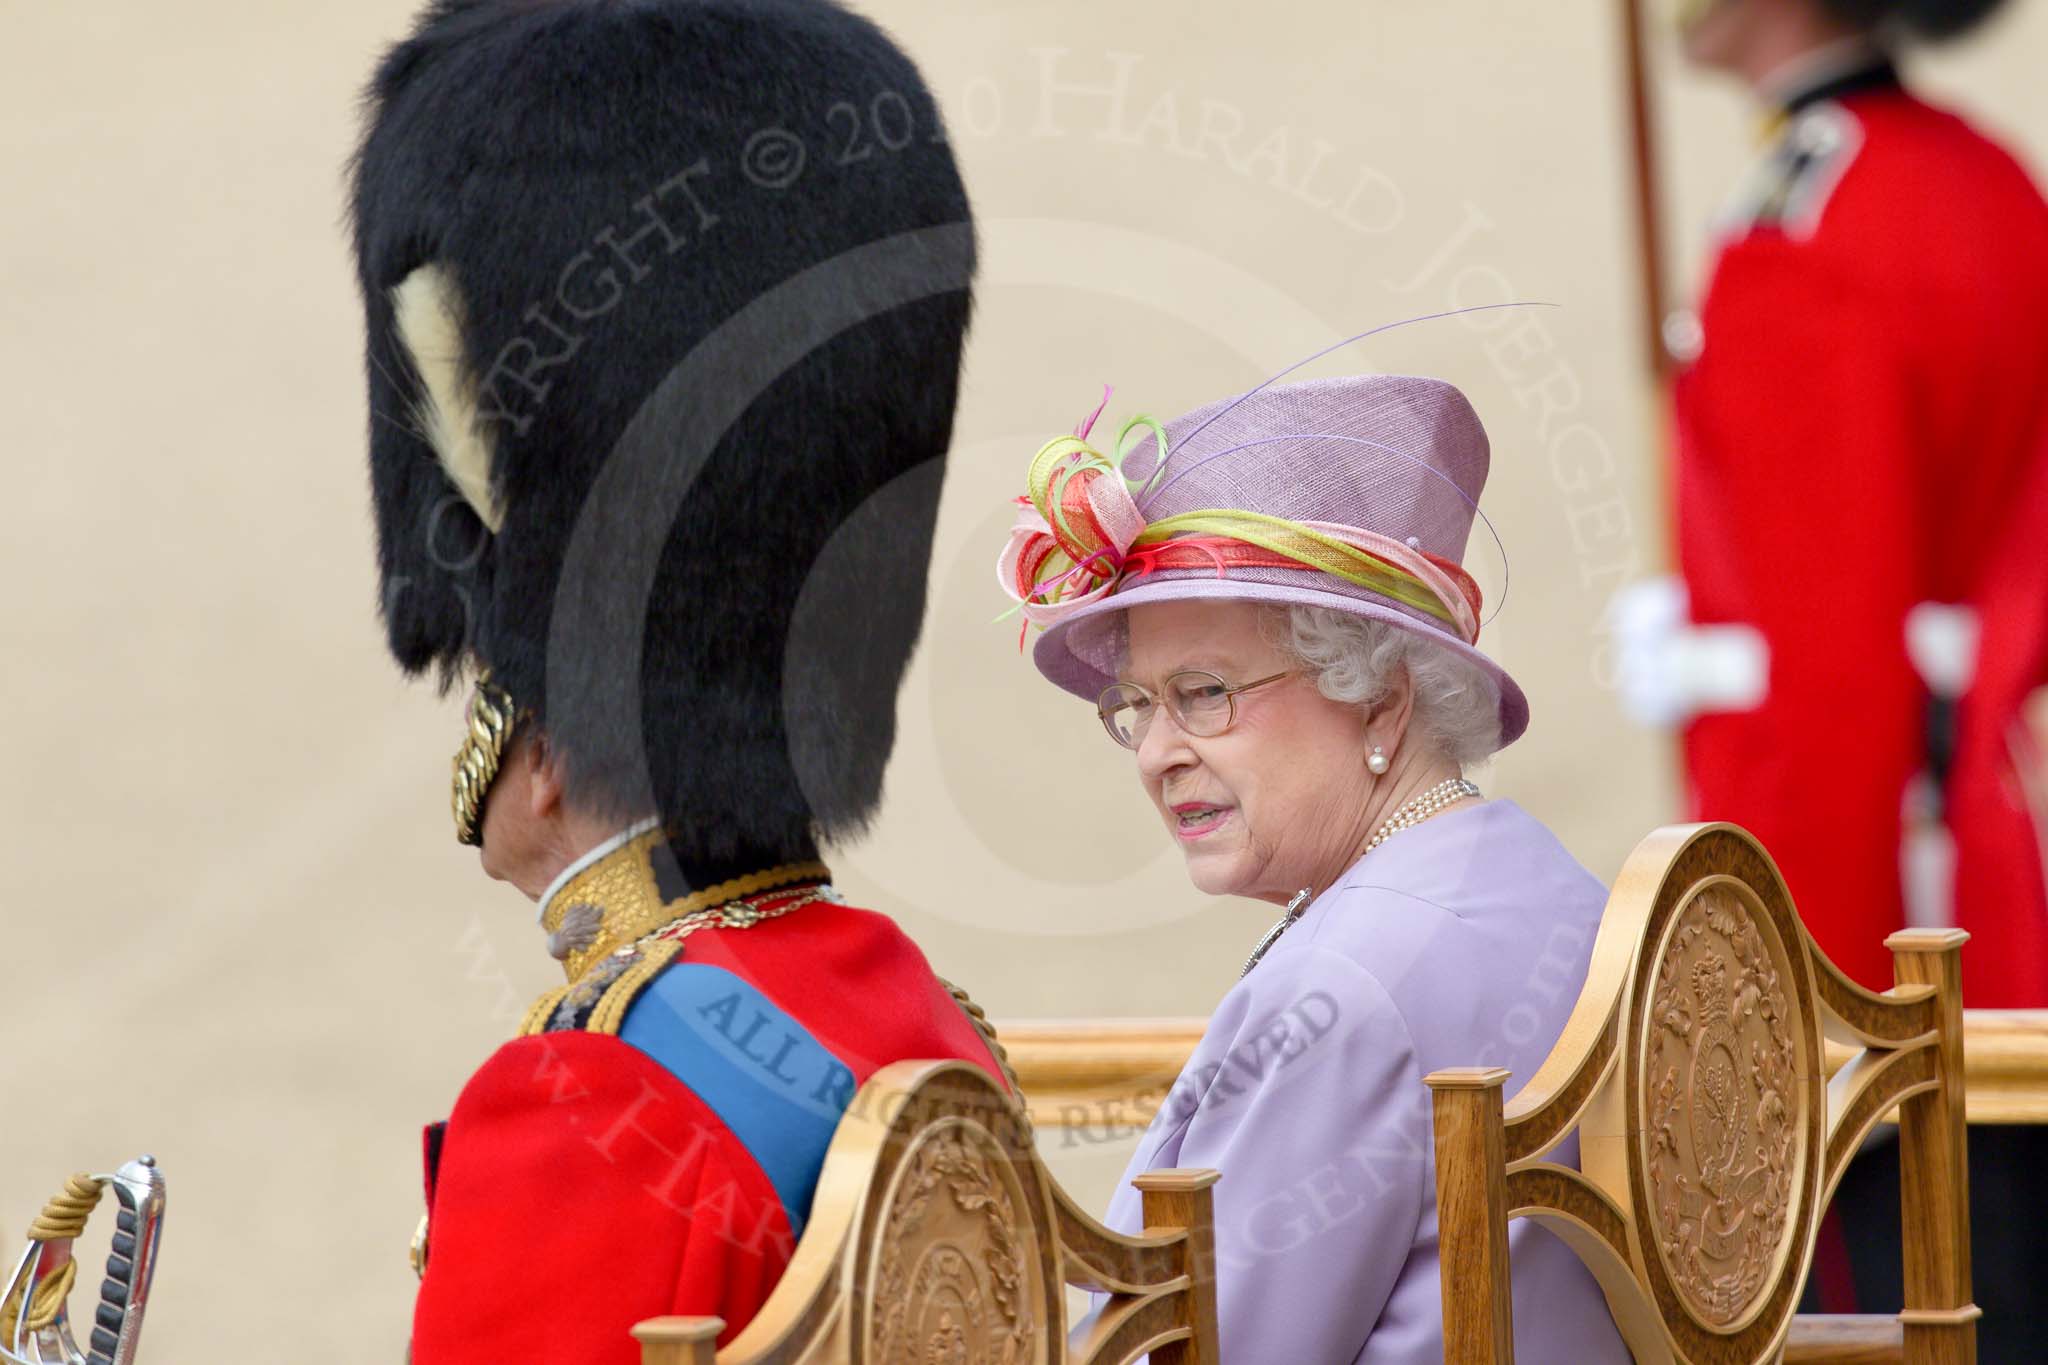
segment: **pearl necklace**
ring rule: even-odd
[[[1364,852],[1369,853],[1394,834],[1420,823],[1458,800],[1481,797],[1482,793],[1474,783],[1462,777],[1455,777],[1444,781],[1411,799],[1382,824],[1366,845]]]
[[[1476,785],[1462,776],[1442,782],[1404,803],[1373,835],[1365,847],[1364,853],[1369,853],[1392,835],[1420,823],[1458,800],[1481,797],[1482,793]],[[1290,900],[1281,917],[1260,940],[1241,969],[1240,980],[1252,970],[1284,932],[1304,914],[1312,892],[1304,887]]]

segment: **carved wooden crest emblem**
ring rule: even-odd
[[[1669,1282],[1703,1326],[1722,1331],[1737,1329],[1769,1292],[1790,1237],[1799,1168],[1796,1150],[1803,1099],[1797,1079],[1798,1038],[1788,999],[1788,967],[1775,928],[1726,885],[1704,888],[1679,910],[1660,957],[1649,1009],[1645,1083],[1650,1089],[1647,1164],[1652,1205],[1649,1222]]]
[[[1023,1198],[1007,1159],[985,1132],[966,1124],[921,1132],[916,1148],[905,1158],[882,1224],[884,1231],[876,1294],[872,1359],[886,1365],[1028,1365],[1037,1358],[1034,1347],[1037,1249],[1030,1220],[1020,1217]]]

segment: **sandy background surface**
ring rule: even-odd
[[[380,652],[363,459],[358,317],[340,215],[356,88],[409,15],[408,3],[35,5],[0,3],[0,372],[15,493],[0,542],[0,866],[7,880],[0,1045],[0,1243],[11,1255],[34,1208],[72,1170],[154,1150],[174,1185],[149,1356],[310,1365],[401,1359],[413,1284],[404,1249],[418,1212],[418,1135],[554,973],[522,898],[484,879],[449,834],[445,784],[458,707],[399,680]],[[1467,389],[1495,441],[1487,507],[1512,558],[1512,592],[1485,639],[1532,696],[1532,731],[1479,780],[1537,812],[1603,878],[1643,832],[1676,812],[1667,746],[1622,721],[1611,693],[1603,608],[1614,586],[1663,562],[1658,420],[1640,364],[1615,6],[1590,0],[1275,5],[869,2],[921,61],[947,106],[982,221],[985,271],[921,654],[903,698],[903,739],[875,836],[833,858],[848,893],[899,915],[942,970],[1006,1016],[1201,1014],[1229,983],[1266,910],[1195,896],[1087,708],[1043,686],[1019,655],[989,571],[1029,454],[1118,385],[1114,411],[1176,412],[1239,389],[1345,333],[1446,307],[1526,297],[1563,307],[1407,329],[1315,367],[1436,373]],[[1750,115],[1733,92],[1676,73],[1666,51],[1661,96],[1675,250],[1690,274],[1712,208],[1748,156]],[[2013,137],[2038,166],[2048,154],[2048,6],[2024,5],[1976,43],[1924,65],[1926,80]],[[1121,1167],[1124,1143],[1057,1147],[1057,1167],[1098,1202]],[[1496,598],[1502,563],[1483,546],[1471,563]]]

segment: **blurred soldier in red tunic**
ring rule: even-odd
[[[1900,40],[1949,38],[1981,22],[1999,0],[1694,0],[1681,21],[1687,57],[1745,80],[1768,111],[1767,145],[1724,218],[1702,308],[1666,325],[1676,377],[1678,557],[1684,583],[1634,595],[1631,700],[1655,719],[1681,724],[1693,815],[1742,823],[1773,851],[1821,948],[1860,982],[1880,989],[1894,980],[1884,937],[1907,923],[1953,923],[1973,936],[1964,958],[1965,999],[1972,1007],[2048,1005],[2048,915],[2038,823],[2039,767],[2023,711],[2048,669],[2048,204],[2012,156],[1960,118],[1908,93],[1893,62]],[[2038,1359],[2029,1323],[2044,1270],[2033,1210],[2048,1193],[2042,1128],[1971,1128],[1975,1284],[1984,1361]],[[1851,1166],[1815,1273],[1824,1307],[1883,1310],[1901,1302],[1897,1161],[1884,1149]]]
[[[1693,815],[1742,823],[1772,849],[1824,951],[1866,986],[1892,982],[1884,936],[1910,922],[1952,923],[1971,932],[1965,994],[1972,1007],[2048,1005],[2048,929],[2033,747],[2021,709],[2048,674],[2048,491],[2048,205],[2012,156],[1958,117],[1903,89],[1891,53],[1899,36],[1948,37],[1983,19],[1997,0],[1711,0],[1690,6],[1683,35],[1689,57],[1747,80],[1770,110],[1769,143],[1724,219],[1702,309],[1667,326],[1676,376],[1678,543],[1684,596],[1666,599],[1667,647],[1646,709],[1666,723],[1681,723]]]

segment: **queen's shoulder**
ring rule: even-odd
[[[1606,902],[1606,889],[1541,822],[1509,801],[1494,801],[1443,819],[1442,828],[1420,827],[1401,836],[1414,841],[1404,848],[1390,842],[1382,852],[1362,859],[1338,885],[1318,900],[1304,928],[1304,944],[1348,960],[1375,976],[1397,995],[1421,981],[1434,990],[1450,972],[1480,977],[1548,941],[1560,924],[1577,933],[1596,925]]]
[[[1570,893],[1604,900],[1605,889],[1547,826],[1513,801],[1498,798],[1463,810],[1455,810],[1405,832],[1358,861],[1323,899],[1353,904],[1378,900],[1407,902],[1453,916],[1481,912],[1499,905],[1525,903],[1531,893]]]

